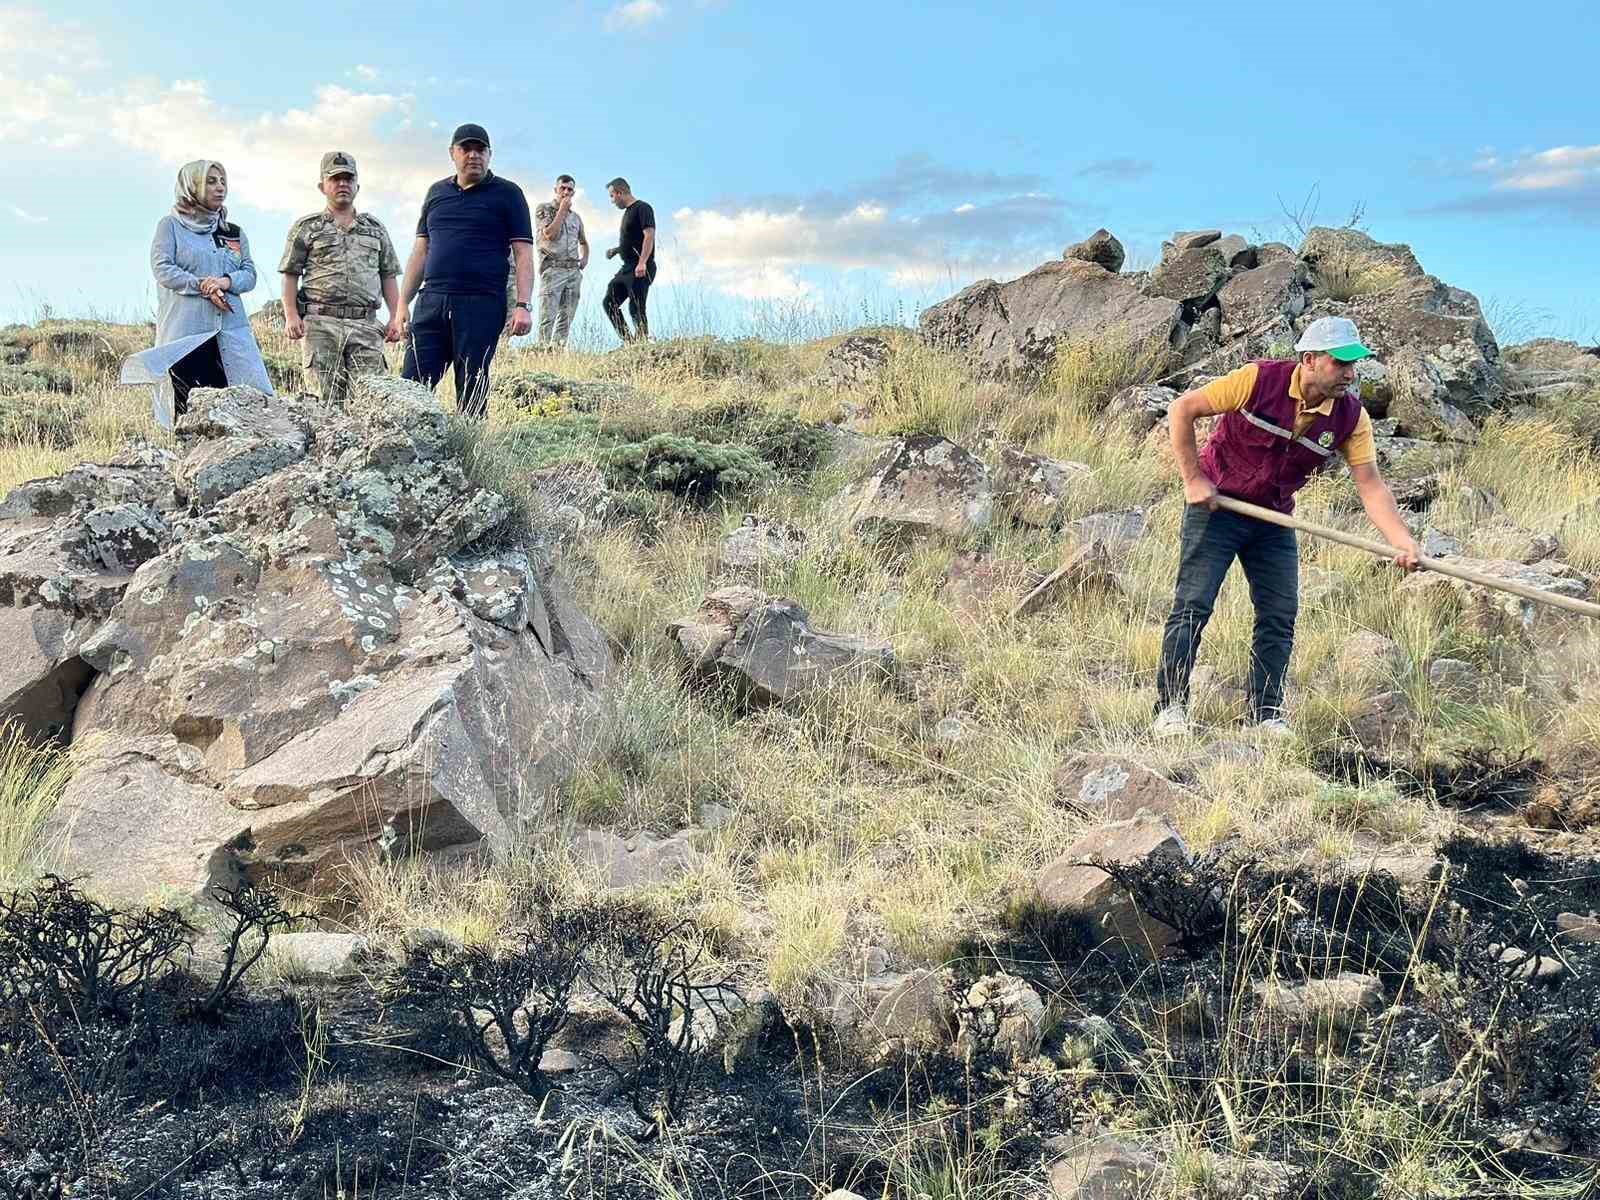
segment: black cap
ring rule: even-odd
[[[486,147],[490,147],[490,139],[485,129],[480,125],[473,123],[468,123],[458,126],[455,130],[450,143],[453,147],[465,141],[479,141]]]

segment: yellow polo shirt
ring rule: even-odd
[[[1207,400],[1213,413],[1220,414],[1241,409],[1251,396],[1257,380],[1258,365],[1249,363],[1201,388],[1200,392]],[[1363,407],[1354,430],[1338,449],[1350,467],[1376,462],[1376,450],[1372,423],[1369,415]],[[1297,415],[1293,432],[1300,437],[1317,416],[1330,414],[1334,403],[1333,397],[1315,408],[1307,408],[1300,387],[1300,367],[1296,366],[1291,377],[1289,391],[1297,406]]]

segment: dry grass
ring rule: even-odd
[[[18,886],[50,866],[42,831],[72,773],[69,753],[54,747],[32,745],[17,725],[0,726],[0,887]]]
[[[1340,246],[1320,256],[1313,270],[1313,282],[1319,296],[1336,301],[1346,301],[1361,296],[1379,293],[1399,284],[1407,278],[1405,270],[1396,264],[1383,261],[1353,248]]]
[[[1045,387],[1028,393],[977,381],[951,358],[904,339],[877,384],[841,397],[809,383],[827,345],[731,347],[709,343],[612,355],[507,351],[496,369],[631,382],[645,397],[599,418],[642,429],[706,404],[753,403],[835,420],[853,406],[862,433],[940,432],[994,456],[996,438],[1092,466],[1094,478],[1070,495],[1061,517],[1145,505],[1148,533],[1117,559],[1122,593],[1065,595],[1039,616],[1019,621],[1005,615],[1029,571],[1049,570],[1065,549],[1058,533],[996,527],[973,541],[1005,565],[1002,595],[975,618],[938,597],[952,545],[875,549],[842,531],[832,500],[842,477],[823,471],[807,486],[779,486],[737,504],[688,511],[654,499],[569,550],[564,569],[622,657],[620,742],[553,798],[550,837],[513,860],[445,865],[410,858],[352,865],[353,921],[389,945],[419,927],[485,943],[508,926],[534,883],[557,877],[576,893],[595,886],[560,837],[576,824],[667,832],[702,823],[715,805],[723,823],[698,835],[698,865],[653,892],[661,903],[703,921],[790,1006],[823,1002],[865,945],[882,946],[895,967],[942,962],[960,940],[992,930],[1003,910],[1085,829],[1085,820],[1057,800],[1052,776],[1070,751],[1123,753],[1192,779],[1177,823],[1197,849],[1233,839],[1247,852],[1308,862],[1340,859],[1374,843],[1422,847],[1451,825],[1451,815],[1385,787],[1336,787],[1311,769],[1311,757],[1375,691],[1402,690],[1427,720],[1427,750],[1460,744],[1579,743],[1599,736],[1600,647],[1591,631],[1576,632],[1544,662],[1581,701],[1566,701],[1558,688],[1521,688],[1468,707],[1432,693],[1426,675],[1434,658],[1480,653],[1454,608],[1397,591],[1395,573],[1357,550],[1306,541],[1301,549],[1308,588],[1291,669],[1299,738],[1261,745],[1258,762],[1204,761],[1205,739],[1155,744],[1147,733],[1163,621],[1171,598],[1181,501],[1159,455],[1102,411],[1111,394],[1165,369],[1165,355],[1114,342],[1066,347]],[[686,688],[664,638],[665,621],[694,609],[712,582],[718,540],[748,509],[794,524],[807,534],[803,552],[760,580],[766,590],[798,599],[822,628],[891,639],[900,661],[900,687],[848,689],[788,708],[739,716],[721,698]],[[1467,529],[1480,518],[1458,484],[1491,490],[1517,525],[1560,535],[1567,562],[1600,570],[1600,465],[1585,435],[1554,418],[1495,421],[1448,474],[1430,522]],[[1447,1122],[1427,1123],[1362,1086],[1341,1086],[1314,1115],[1318,1136],[1355,1159],[1383,1157],[1385,1187],[1395,1194],[1449,1194],[1463,1157]],[[44,430],[0,444],[0,491],[81,460],[109,457],[127,437],[156,435],[138,395],[114,387],[92,356],[72,365],[86,417],[71,445]],[[66,757],[0,738],[0,881],[35,870],[39,829],[68,773]],[[1219,600],[1201,659],[1212,675],[1196,706],[1218,736],[1240,740],[1236,694],[1248,670],[1252,610],[1243,579],[1231,578]],[[1167,1130],[1176,1194],[1210,1195],[1237,1140],[1272,1137],[1276,1116],[1238,1103],[1239,1129],[1175,1120]],[[884,1148],[896,1179],[938,1195],[1007,1195],[981,1151],[930,1159],[920,1140]],[[528,461],[515,438],[541,422],[502,402],[468,447],[477,476],[525,501]],[[1357,532],[1366,526],[1347,481],[1327,478],[1303,493],[1303,514]],[[1355,634],[1389,639],[1393,653],[1351,652]],[[1353,271],[1337,288],[1377,290],[1385,278]],[[1257,1081],[1224,1079],[1236,1101]]]
[[[951,358],[901,338],[881,379],[843,399],[810,383],[828,342],[795,347],[700,342],[604,355],[507,350],[496,369],[630,382],[645,398],[599,417],[641,429],[695,407],[741,401],[836,418],[852,403],[864,432],[937,431],[991,449],[995,435],[1092,466],[1094,479],[1071,494],[1062,517],[1144,504],[1149,532],[1117,562],[1124,594],[1065,596],[1036,618],[1007,619],[1005,593],[978,619],[952,610],[937,593],[952,547],[933,545],[891,553],[862,544],[840,530],[831,497],[840,479],[824,472],[808,487],[780,486],[740,504],[689,512],[662,505],[582,540],[566,561],[584,604],[624,657],[622,742],[564,789],[553,809],[559,822],[669,831],[699,822],[710,803],[732,812],[729,822],[701,839],[701,865],[662,893],[728,933],[788,999],[814,994],[862,944],[882,944],[897,963],[937,962],[958,938],[984,927],[1083,826],[1053,795],[1052,775],[1065,753],[1083,748],[1129,754],[1169,770],[1190,763],[1201,745],[1155,745],[1146,734],[1162,623],[1170,603],[1181,502],[1157,454],[1102,412],[1109,395],[1164,368],[1165,355],[1113,340],[1064,348],[1047,385],[1029,394],[975,380]],[[1452,611],[1398,594],[1392,572],[1355,550],[1306,542],[1303,569],[1319,588],[1303,607],[1292,675],[1302,737],[1247,767],[1222,763],[1200,768],[1180,825],[1197,846],[1239,836],[1252,848],[1289,857],[1340,855],[1359,837],[1420,844],[1449,820],[1412,798],[1331,791],[1307,758],[1373,692],[1398,688],[1414,699],[1440,746],[1474,736],[1506,743],[1570,728],[1571,708],[1526,694],[1465,710],[1431,695],[1425,680],[1433,657],[1474,652]],[[892,639],[906,686],[889,691],[854,690],[790,709],[737,718],[719,699],[686,691],[667,651],[664,622],[694,608],[711,583],[717,542],[746,508],[798,525],[808,535],[802,555],[763,578],[765,589],[799,599],[820,627]],[[1573,426],[1554,420],[1496,421],[1450,474],[1433,520],[1465,522],[1454,484],[1489,488],[1528,529],[1559,529],[1570,562],[1600,568],[1600,466]],[[474,940],[501,926],[529,864],[449,869],[406,863],[365,866],[354,881],[366,922],[386,936],[429,925]],[[89,416],[77,443],[60,449],[23,438],[0,447],[0,490],[153,432],[138,395],[111,387],[102,363],[74,366]],[[1229,580],[1207,633],[1203,659],[1213,682],[1196,697],[1200,714],[1228,729],[1248,666],[1252,611],[1242,578]],[[515,494],[527,473],[514,436],[539,422],[502,402],[472,447],[477,474]],[[980,538],[1020,594],[1026,571],[1052,568],[1064,549],[1056,533],[999,527]],[[1327,479],[1303,494],[1305,515],[1358,531],[1365,525],[1347,481]],[[1348,653],[1357,632],[1392,640],[1392,657]],[[539,870],[570,870],[559,848],[545,848]],[[1563,669],[1594,671],[1590,644]],[[946,717],[960,723],[955,741],[934,732]],[[268,353],[293,353],[268,334]]]

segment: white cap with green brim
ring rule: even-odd
[[[1312,321],[1305,329],[1295,347],[1297,352],[1325,352],[1338,361],[1351,362],[1373,356],[1373,351],[1361,343],[1355,322],[1345,317],[1329,316]]]

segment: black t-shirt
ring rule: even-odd
[[[623,268],[630,271],[637,267],[643,248],[645,230],[657,228],[652,206],[642,200],[636,200],[623,211],[620,230],[620,243]],[[658,247],[652,249],[650,263],[654,265],[658,257]]]
[[[501,294],[506,290],[508,252],[512,241],[533,242],[529,207],[521,187],[490,172],[479,184],[463,190],[452,175],[434,184],[426,194],[417,228],[417,235],[429,238],[423,281],[429,290],[473,294]]]

